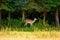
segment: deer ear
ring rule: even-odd
[[[36,20],[37,20],[37,18],[33,18]]]
[[[37,20],[37,19],[36,18],[36,20]]]

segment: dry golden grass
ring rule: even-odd
[[[40,31],[28,32],[23,32],[19,31],[21,32],[15,31],[7,31],[3,32],[5,31],[2,32],[1,30],[0,35],[0,40],[60,40],[60,31]]]

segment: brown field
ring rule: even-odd
[[[19,31],[21,32],[15,31],[7,31],[5,32],[0,32],[0,40],[60,40],[60,31],[40,31],[36,32],[38,31],[30,32],[23,32]]]

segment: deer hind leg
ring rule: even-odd
[[[25,23],[25,27],[27,24],[28,23]]]

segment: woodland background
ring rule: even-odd
[[[33,31],[35,29],[36,30],[40,29],[38,30],[44,30],[42,29],[47,30],[59,30],[60,24],[60,0],[0,0],[0,30],[8,28],[11,28],[11,30],[18,30],[19,31],[23,29],[24,31],[28,30],[26,31]],[[30,28],[29,25],[25,27],[24,24],[24,20],[27,19],[27,18],[33,20],[35,18],[39,19],[34,23],[33,27]]]

